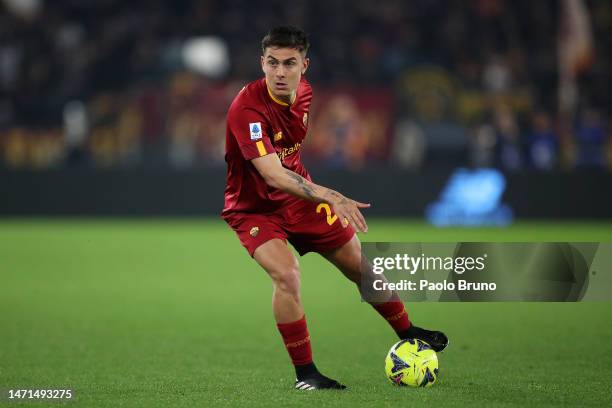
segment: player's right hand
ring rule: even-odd
[[[337,215],[344,229],[350,224],[359,232],[367,232],[368,228],[365,220],[359,209],[368,208],[372,205],[353,200],[343,196],[341,196],[332,203],[331,204],[335,215]]]

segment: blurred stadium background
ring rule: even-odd
[[[199,406],[342,405],[399,406],[407,401],[438,406],[610,406],[607,389],[612,378],[610,303],[411,304],[408,311],[422,325],[445,329],[453,340],[452,349],[441,357],[440,384],[425,392],[391,389],[381,367],[393,335],[347,283],[316,255],[302,257],[304,299],[319,366],[353,386],[350,394],[297,396],[291,392],[292,374],[269,311],[270,283],[218,216],[223,205],[225,114],[230,101],[246,82],[260,77],[260,39],[273,24],[301,25],[311,36],[311,67],[307,75],[315,90],[309,135],[302,155],[315,180],[374,206],[365,213],[371,231],[361,239],[373,241],[612,241],[612,2],[604,0],[386,0],[382,1],[110,0],[0,0],[0,387],[73,387],[82,406]]]
[[[222,1],[4,0],[0,2],[0,168],[6,196],[0,202],[0,214],[217,214],[222,204],[225,113],[233,97],[246,82],[261,77],[259,39],[275,24],[289,23],[303,27],[311,37],[311,67],[306,76],[316,88],[310,134],[302,155],[319,181],[375,203],[371,214],[421,217],[446,187],[456,197],[486,190],[476,207],[503,200],[517,217],[610,217],[612,213],[611,61],[612,5],[606,1],[557,0],[531,1],[478,0],[468,1],[384,1],[374,7],[371,1]],[[468,186],[449,188],[450,177],[458,167],[498,169]],[[453,206],[436,211],[441,218],[454,214]]]

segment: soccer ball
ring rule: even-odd
[[[429,387],[435,383],[438,375],[438,359],[434,350],[424,341],[417,339],[406,339],[400,341],[392,346],[387,355],[385,362],[385,369],[388,379],[394,384],[398,386]]]

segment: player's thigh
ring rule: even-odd
[[[269,274],[273,281],[288,284],[297,284],[299,287],[299,265],[297,259],[286,243],[286,242],[280,239],[271,239],[258,247],[254,252],[253,257],[260,266]]]
[[[256,249],[260,246],[273,239],[278,239],[283,241],[287,239],[287,234],[283,229],[283,219],[279,216],[275,214],[259,214],[235,213],[224,217],[224,219],[234,231],[237,235],[243,247],[253,256]]]

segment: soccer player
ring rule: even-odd
[[[304,32],[294,27],[275,27],[262,39],[261,65],[265,77],[250,83],[241,90],[229,108],[227,119],[226,142],[227,182],[222,217],[236,233],[241,243],[258,264],[267,272],[273,283],[272,309],[277,326],[296,371],[295,388],[303,390],[324,389],[345,389],[344,385],[321,374],[313,362],[311,343],[300,295],[300,271],[297,259],[287,245],[288,240],[302,256],[309,251],[318,252],[333,264],[350,280],[359,286],[362,274],[361,246],[355,232],[367,232],[368,228],[361,211],[371,205],[353,200],[333,190],[314,183],[300,160],[301,147],[307,132],[312,94],[311,87],[304,77],[309,65],[307,54],[309,43]],[[443,350],[449,342],[442,332],[425,330],[411,324],[403,304],[396,293],[389,292],[384,301],[371,303],[374,308],[390,325],[400,338],[419,338],[430,344],[435,351]]]

